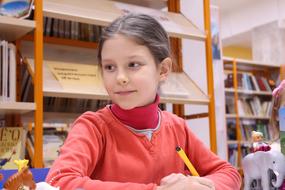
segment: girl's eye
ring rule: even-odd
[[[131,62],[130,64],[129,62],[129,67],[132,68],[138,68],[140,65],[140,63],[136,62]]]
[[[109,71],[114,71],[115,70],[115,66],[111,65],[106,65],[102,68],[104,68],[104,70]]]

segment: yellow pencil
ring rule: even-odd
[[[196,170],[190,161],[185,153],[181,147],[178,146],[177,145],[176,150],[178,154],[184,162],[190,171],[193,176],[199,176],[198,172]]]

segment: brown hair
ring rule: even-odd
[[[169,38],[166,32],[159,22],[155,20],[155,19],[148,15],[142,14],[134,14],[132,13],[118,18],[114,21],[107,27],[104,30],[98,45],[98,59],[99,65],[101,65],[102,57],[101,53],[105,41],[111,38],[117,34],[121,34],[131,38],[139,44],[147,46],[154,58],[158,65],[161,61],[170,56]]]

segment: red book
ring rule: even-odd
[[[260,90],[263,91],[267,91],[265,86],[261,78],[257,77],[256,78],[257,82]]]

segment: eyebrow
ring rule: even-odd
[[[129,58],[142,57],[143,57],[143,56],[139,54],[137,54],[129,56]]]
[[[102,59],[101,61],[102,63],[105,62],[115,62],[111,59]]]
[[[127,58],[132,59],[139,58],[145,60],[144,56],[140,55],[134,55],[130,56]]]
[[[144,56],[140,55],[132,55],[127,58],[129,59],[140,58],[144,60]],[[102,62],[114,62],[114,60],[109,58],[105,58],[107,59],[102,59]]]

